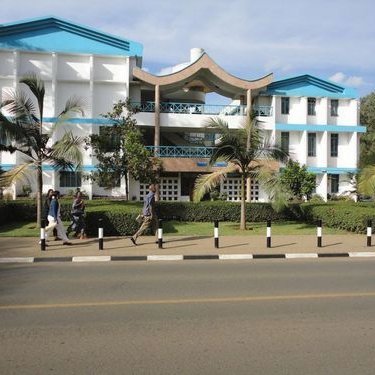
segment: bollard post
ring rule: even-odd
[[[46,249],[45,231],[45,221],[43,218],[41,221],[40,235],[40,239],[41,251],[45,251]]]
[[[99,250],[103,250],[103,241],[104,243],[103,236],[103,228],[102,219],[99,219],[98,222],[98,232],[99,246]]]
[[[158,248],[163,248],[163,234],[162,219],[159,219],[158,222]]]
[[[267,248],[271,248],[271,220],[267,220]]]
[[[216,220],[214,222],[214,246],[215,248],[219,248],[219,222],[220,221]]]
[[[317,247],[322,247],[322,220],[318,220],[317,225]]]
[[[368,220],[367,223],[367,246],[370,247],[371,247],[372,233],[372,220]]]

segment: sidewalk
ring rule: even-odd
[[[366,247],[366,235],[347,234],[345,235],[325,235],[322,240],[322,247],[317,248],[317,237],[309,235],[285,236],[278,235],[272,237],[271,249],[266,247],[266,236],[222,236],[219,240],[219,248],[215,248],[213,237],[169,236],[164,238],[163,248],[159,249],[152,236],[145,236],[138,239],[139,246],[134,246],[128,238],[120,237],[109,237],[104,239],[104,250],[100,251],[97,238],[83,240],[72,240],[73,246],[63,246],[61,241],[49,241],[45,251],[41,251],[37,238],[23,237],[12,237],[0,238],[0,261],[5,262],[12,258],[26,258],[41,260],[70,260],[74,257],[103,257],[107,260],[155,260],[163,258],[172,260],[180,259],[235,259],[239,255],[238,259],[295,257],[354,256],[375,256],[375,244],[370,247]]]

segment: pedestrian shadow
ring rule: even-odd
[[[165,242],[174,242],[185,241],[196,240],[205,239],[214,238],[211,236],[205,236],[201,235],[203,236],[192,236],[175,239],[172,239]]]

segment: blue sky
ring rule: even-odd
[[[31,18],[53,15],[140,42],[144,45],[143,67],[155,74],[166,68],[189,60],[190,48],[201,47],[221,66],[230,73],[245,79],[255,79],[273,71],[275,80],[306,73],[356,88],[361,97],[375,90],[375,0],[264,0],[260,1],[246,0],[179,0],[112,0],[108,1],[98,0],[1,0],[0,24]]]

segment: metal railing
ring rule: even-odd
[[[188,103],[166,102],[160,102],[160,112],[163,113],[192,114],[233,116],[246,116],[246,105],[214,105],[210,104]],[[146,101],[144,102],[133,102],[132,104],[134,108],[141,112],[155,112],[155,102]],[[257,116],[272,116],[273,109],[272,106],[254,106],[253,109]]]
[[[214,105],[210,104],[188,103],[166,102],[160,102],[160,112],[163,113],[191,114],[214,115],[236,116],[236,115],[243,116],[246,114],[246,106],[242,105]],[[133,102],[132,104],[135,108],[141,112],[155,112],[155,102]]]
[[[273,107],[271,106],[267,106],[261,105],[263,106],[254,106],[253,109],[257,116],[272,116],[273,111]]]
[[[150,150],[155,156],[160,157],[183,158],[210,158],[215,150],[215,147],[188,146],[146,146],[146,149]]]

